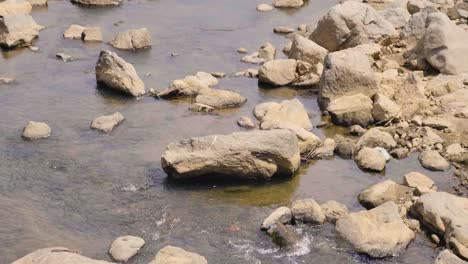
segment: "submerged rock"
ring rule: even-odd
[[[296,200],[292,203],[291,210],[294,219],[298,221],[306,223],[321,224],[325,222],[326,218],[319,204],[313,199],[306,199],[302,200]]]
[[[290,223],[292,220],[292,214],[291,210],[287,207],[283,206],[276,209],[266,218],[265,219],[262,224],[261,227],[262,230],[268,230],[278,222],[284,224]]]
[[[0,46],[7,48],[11,48],[23,46],[29,46],[35,38],[39,35],[39,31],[44,28],[36,23],[32,17],[28,14],[17,14],[15,15],[10,15],[0,16]]]
[[[423,167],[429,170],[438,171],[443,171],[448,170],[451,168],[451,164],[436,151],[434,150],[426,150],[422,152],[421,152],[418,158],[420,162]]]
[[[147,264],[180,264],[184,263],[191,264],[208,264],[206,258],[198,254],[187,251],[181,248],[176,247],[172,246],[166,246],[160,250],[152,261]]]
[[[133,29],[118,33],[115,37],[110,43],[113,47],[118,49],[129,50],[134,50],[145,49],[151,47],[151,36],[147,28],[141,28],[139,29]]]
[[[142,238],[133,236],[122,236],[113,241],[110,247],[109,252],[113,259],[120,262],[126,262],[132,257],[136,255],[141,248],[145,245],[145,241]]]
[[[300,163],[300,157],[297,139],[295,134],[287,130],[269,130],[267,131],[254,131],[233,133],[229,135],[216,135],[191,139],[169,144],[161,159],[162,166],[165,172],[170,176],[177,179],[185,179],[206,176],[223,177],[223,175],[228,177],[248,179],[269,179],[276,175],[290,177],[298,170]]]
[[[397,255],[403,251],[415,236],[415,233],[407,227],[400,216],[398,206],[393,202],[388,202],[368,211],[366,210],[355,213],[351,213],[346,216],[339,218],[336,223],[336,231],[349,242],[353,246],[354,250],[360,253],[364,253],[376,258],[390,257]]]
[[[284,8],[299,7],[303,5],[304,3],[304,1],[302,0],[274,0],[273,2],[273,6],[279,8]]]
[[[136,97],[146,94],[145,85],[136,72],[135,68],[130,64],[125,61],[114,52],[103,50],[101,52],[95,68],[97,82],[105,84],[107,87]]]
[[[32,10],[32,6],[28,1],[22,0],[6,0],[2,2],[0,2],[0,16],[14,15],[17,14],[30,14]]]
[[[79,264],[111,264],[110,262],[98,260],[94,260],[80,255],[76,251],[61,247],[50,248],[40,249],[33,252],[27,255],[22,258],[15,261],[11,264]]]
[[[52,131],[51,130],[51,129],[46,123],[40,122],[29,121],[23,130],[22,137],[26,139],[35,139],[46,138],[50,136]]]
[[[100,130],[104,132],[109,132],[113,130],[115,126],[116,126],[125,120],[124,116],[119,112],[117,112],[110,115],[105,116],[107,115],[101,116],[96,118],[92,121],[91,128]]]

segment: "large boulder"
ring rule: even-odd
[[[44,28],[36,23],[34,19],[28,14],[18,14],[14,15],[10,15],[0,16],[0,46],[7,48],[12,48],[20,46],[26,46],[30,45],[33,40],[39,35],[39,31]]]
[[[363,126],[367,126],[373,123],[374,119],[372,114],[372,110],[373,106],[372,101],[369,97],[359,93],[359,94],[347,96],[343,96],[331,101],[327,108],[327,110],[331,115],[333,123],[337,125],[347,126],[358,125]]]
[[[444,74],[452,74],[454,75],[468,72],[468,46],[465,44],[468,43],[468,32],[455,24],[444,14],[439,12],[435,12],[428,15],[426,23],[427,27],[423,40],[423,52],[426,59],[432,66]]]
[[[374,185],[362,191],[358,196],[359,201],[365,208],[370,209],[374,208],[387,202],[392,201],[396,203],[402,203],[411,199],[413,192],[411,188],[398,184],[391,180],[385,180]]]
[[[95,68],[97,82],[105,85],[110,88],[120,92],[126,93],[135,97],[144,95],[146,92],[145,85],[136,72],[135,68],[130,64],[113,52],[105,50],[101,51],[101,52]]]
[[[23,0],[5,0],[7,1],[0,2],[0,16],[12,15],[19,14],[30,14],[32,9],[32,5],[27,1]]]
[[[368,147],[372,148],[379,147],[389,150],[395,148],[397,144],[392,135],[386,132],[382,131],[379,128],[375,127],[377,128],[372,128],[367,131],[358,141],[356,145],[357,149],[359,149],[363,147]]]
[[[27,255],[22,258],[15,261],[10,264],[111,264],[110,262],[98,260],[94,260],[80,255],[76,251],[61,247],[50,248],[40,249],[33,252]]]
[[[398,206],[393,202],[388,202],[368,211],[366,210],[355,213],[351,213],[338,219],[336,223],[336,231],[349,242],[357,252],[367,254],[373,257],[380,258],[394,256],[402,252],[415,236],[414,232],[406,226],[399,214]]]
[[[324,67],[319,87],[319,95],[318,99],[321,109],[325,109],[331,101],[339,97],[353,95],[360,93],[370,97],[379,91],[379,80],[377,76],[371,68],[371,59],[369,55],[359,49],[358,47],[352,49],[348,49],[336,52],[329,53],[325,58]]]
[[[195,253],[184,250],[184,249],[172,246],[166,246],[160,250],[152,261],[147,264],[186,264],[184,263],[191,264],[206,264],[208,263],[205,257]]]
[[[122,4],[123,0],[71,0],[72,3],[75,4],[84,6],[89,7],[98,7],[117,6],[121,4]]]
[[[184,97],[193,97],[198,95],[203,91],[208,90],[212,87],[217,85],[218,81],[215,77],[208,73],[204,72],[198,72],[194,75],[187,76],[183,79],[173,81],[171,85],[166,90],[162,91],[157,94],[158,97],[175,97],[179,96]]]
[[[300,35],[296,35],[293,39],[291,49],[288,54],[288,58],[292,59],[304,61],[313,65],[319,63],[323,64],[326,54],[327,56],[328,51],[314,42]]]
[[[331,8],[331,10],[318,21],[310,37],[314,42],[330,51],[335,51],[356,46],[370,42],[375,42],[386,36],[395,36],[397,32],[392,24],[386,20],[372,7],[366,4],[355,1],[346,1]]]
[[[285,100],[280,103],[272,102],[262,103],[256,106],[254,110],[254,114],[256,118],[260,121],[260,128],[263,129],[284,128],[290,126],[296,126],[301,128],[308,129],[313,128],[307,112],[303,104],[297,99],[293,99],[291,100]]]
[[[279,130],[255,131],[233,133],[229,135],[216,135],[189,139],[174,143],[169,144],[161,159],[162,166],[165,172],[170,176],[177,179],[185,179],[203,176],[226,176],[235,178],[252,179],[269,179],[275,175],[292,177],[298,169],[300,164],[300,157],[297,139],[296,135],[292,131],[277,129]]]
[[[422,195],[414,204],[411,209],[411,212],[424,226],[444,239],[446,246],[452,250],[458,255],[465,259],[468,259],[468,199],[460,197],[444,192],[433,192]]]
[[[133,29],[118,33],[115,37],[110,43],[113,47],[118,49],[129,50],[136,50],[143,49],[151,47],[151,36],[147,28],[141,28],[139,29]]]
[[[268,61],[261,66],[258,73],[258,77],[261,82],[278,86],[287,85],[294,82],[299,76],[297,72],[297,61],[292,59],[279,59],[273,60]]]

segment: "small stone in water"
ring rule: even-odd
[[[243,54],[249,53],[248,52],[248,50],[242,47],[238,49],[237,52]]]
[[[74,60],[74,57],[70,55],[63,53],[58,53],[57,52],[56,57],[64,61],[65,62],[71,61]]]

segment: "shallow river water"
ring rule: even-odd
[[[161,247],[171,244],[203,255],[212,263],[430,263],[438,252],[426,237],[419,235],[402,255],[391,259],[372,260],[354,253],[335,233],[333,226],[326,224],[320,227],[302,226],[297,228],[305,235],[300,248],[292,252],[279,250],[259,228],[261,222],[276,206],[288,204],[295,199],[312,197],[321,203],[331,199],[344,203],[353,211],[362,210],[356,198],[360,190],[387,177],[399,181],[406,172],[423,170],[414,156],[401,161],[391,160],[384,174],[370,174],[359,170],[353,161],[338,158],[314,162],[303,167],[295,178],[264,183],[241,182],[179,183],[169,180],[161,169],[160,158],[167,143],[189,137],[240,131],[235,122],[240,116],[250,115],[254,106],[260,102],[299,98],[311,114],[314,126],[320,122],[320,113],[314,92],[282,88],[272,89],[259,87],[256,79],[228,77],[220,80],[219,87],[233,90],[248,98],[248,102],[240,108],[209,115],[189,112],[187,101],[163,101],[148,97],[135,100],[102,89],[95,84],[94,68],[100,49],[113,49],[106,44],[87,44],[74,40],[63,40],[62,34],[71,23],[101,27],[107,42],[118,32],[131,28],[148,27],[152,34],[153,48],[139,53],[115,51],[134,66],[148,87],[161,91],[173,80],[198,71],[234,73],[254,65],[241,63],[237,48],[245,47],[252,51],[268,40],[280,50],[287,42],[285,38],[272,32],[274,26],[284,25],[294,27],[304,23],[311,24],[336,2],[323,0],[311,1],[300,10],[259,13],[254,8],[261,1],[249,0],[138,0],[125,2],[120,8],[88,9],[72,5],[69,1],[49,1],[48,8],[35,9],[32,15],[38,23],[46,27],[35,44],[40,49],[37,53],[26,49],[4,52],[0,55],[0,76],[16,77],[16,84],[0,87],[0,263],[9,263],[36,249],[53,246],[62,246],[77,250],[92,258],[110,260],[106,252],[111,241],[119,236],[129,234],[143,237],[148,243],[130,263],[148,263]],[[89,129],[92,118],[120,110],[127,120],[108,135]],[[48,122],[54,132],[49,139],[34,141],[21,140],[21,130],[28,120]],[[437,182],[439,189],[448,190],[452,185],[451,172],[435,173],[423,171]],[[74,61],[66,63],[54,58],[59,51],[79,57]],[[322,138],[337,131],[332,129],[324,131],[315,128],[314,132]],[[180,53],[172,58],[171,52]]]

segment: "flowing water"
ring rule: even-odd
[[[244,0],[145,0],[128,1],[118,8],[88,9],[72,5],[69,1],[51,1],[47,8],[35,9],[32,15],[38,23],[46,27],[35,44],[40,49],[37,53],[26,49],[4,52],[0,56],[0,76],[16,77],[16,84],[0,87],[0,240],[0,263],[8,263],[36,249],[53,246],[65,246],[93,258],[110,260],[106,252],[111,241],[119,236],[128,234],[142,236],[148,244],[130,263],[148,263],[164,245],[179,246],[205,256],[210,263],[430,263],[437,252],[426,237],[419,235],[402,255],[392,259],[372,260],[354,253],[336,234],[329,223],[319,227],[299,226],[304,238],[299,248],[292,251],[279,250],[259,228],[261,221],[278,205],[288,205],[293,199],[312,197],[321,202],[333,199],[345,204],[353,211],[362,210],[356,199],[360,190],[385,178],[400,181],[404,173],[423,170],[414,156],[401,161],[391,160],[384,174],[369,174],[358,169],[354,162],[337,158],[319,161],[303,166],[296,178],[263,183],[241,182],[179,183],[169,180],[161,169],[160,156],[168,143],[185,138],[241,130],[235,122],[240,116],[250,115],[254,106],[260,102],[299,98],[311,114],[314,125],[321,121],[314,91],[300,91],[287,88],[270,89],[259,87],[256,79],[227,77],[221,80],[218,87],[235,90],[249,99],[241,108],[209,115],[189,112],[187,101],[163,101],[148,97],[135,100],[102,89],[95,84],[94,68],[100,49],[113,49],[106,44],[86,44],[76,40],[62,40],[62,34],[71,23],[101,27],[105,40],[109,41],[117,32],[132,28],[147,27],[152,32],[153,48],[139,53],[116,51],[124,59],[133,64],[148,87],[162,90],[173,80],[198,71],[219,71],[231,73],[253,66],[241,63],[237,48],[245,47],[252,51],[268,40],[280,49],[287,43],[286,39],[271,32],[274,26],[284,25],[294,27],[303,23],[311,24],[336,2],[322,0],[310,1],[302,9],[259,13],[254,8],[260,1]],[[92,118],[117,111],[122,112],[127,120],[109,134],[102,134],[89,128]],[[22,129],[28,120],[45,121],[53,128],[53,134],[48,140],[25,141],[20,138]],[[436,173],[424,172],[435,180],[441,190],[448,190],[452,185],[451,172]],[[54,58],[59,51],[79,57],[74,61],[66,63]],[[323,131],[317,129],[313,131],[322,138],[337,132],[333,129]],[[181,55],[172,58],[171,51]]]

